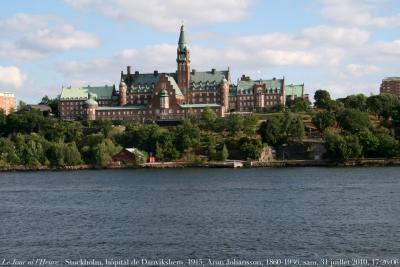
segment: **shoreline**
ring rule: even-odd
[[[355,160],[351,160],[339,163],[325,160],[292,160],[264,162],[254,161],[242,161],[210,162],[201,163],[179,162],[171,162],[147,163],[138,166],[130,165],[112,165],[106,166],[84,165],[57,167],[41,166],[19,166],[1,167],[0,172],[23,172],[46,171],[69,171],[92,170],[102,170],[125,169],[171,169],[194,168],[282,168],[305,167],[383,167],[400,166],[400,159],[359,159]]]

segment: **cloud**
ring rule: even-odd
[[[295,47],[300,48],[307,48],[311,45],[310,41],[303,38],[295,34],[291,34],[275,32],[275,33],[266,34],[262,35],[257,35],[240,37],[233,41],[241,45],[248,47],[253,47],[255,48],[261,46],[265,46],[269,48],[281,49],[290,48],[290,49]]]
[[[11,86],[18,88],[22,86],[23,82],[26,78],[26,77],[17,67],[13,66],[6,67],[0,66],[0,84]]]
[[[47,26],[49,20],[53,19],[53,17],[51,16],[46,16],[36,15],[24,13],[17,13],[12,17],[0,22],[0,29],[12,30],[25,31],[30,29],[43,28]]]
[[[56,69],[65,76],[65,84],[70,83],[71,80],[80,82],[78,84],[96,84],[100,81],[114,81],[114,83],[119,81],[119,71],[126,69],[126,66],[131,65],[134,70],[139,70],[142,72],[151,72],[157,69],[161,72],[174,72],[176,67],[175,57],[176,51],[176,45],[166,44],[159,44],[146,46],[140,49],[132,48],[124,49],[114,55],[107,57],[81,61],[82,60],[69,60],[62,63],[57,63]]]
[[[396,57],[394,59],[398,61],[398,60],[400,56],[400,40],[395,40],[388,42],[382,41],[377,43],[376,46],[377,49],[381,54],[392,57]]]
[[[340,0],[321,0],[322,7],[321,10],[322,15],[336,22],[342,23],[358,27],[394,28],[400,26],[400,14],[393,15],[389,16],[376,16],[374,13],[378,8],[384,4],[383,0],[379,1],[373,0],[350,0],[346,1]]]
[[[66,4],[77,9],[88,10],[93,10],[105,16],[111,17],[118,20],[132,20],[158,29],[164,31],[174,31],[183,21],[187,24],[191,25],[209,23],[238,21],[247,15],[247,9],[254,0],[211,0],[197,1],[175,0],[170,1],[160,0],[134,1],[126,0],[63,0]]]
[[[242,37],[230,42],[225,47],[219,48],[195,45],[191,46],[191,57],[192,63],[191,67],[200,70],[207,70],[213,67],[221,69],[225,69],[229,66],[236,70],[257,70],[268,67],[294,66],[313,67],[337,65],[345,55],[345,50],[333,47],[319,47],[301,36],[294,36],[287,34],[272,34],[270,35],[255,35]],[[151,45],[140,48],[127,48],[112,56],[83,61],[77,60],[70,60],[57,65],[57,70],[63,74],[69,79],[91,82],[97,79],[105,79],[118,81],[119,75],[119,70],[125,70],[126,65],[132,65],[133,69],[151,73],[155,68],[162,72],[174,72],[176,69],[176,44],[170,44],[164,43],[162,44]],[[292,40],[298,40],[302,45],[297,46],[298,42],[292,42]],[[268,40],[275,40],[270,44]]]
[[[321,43],[326,43],[338,45],[360,45],[364,44],[369,40],[370,34],[369,32],[356,28],[333,27],[331,26],[319,26],[313,27],[303,29],[302,34],[303,36],[311,41],[315,41]]]
[[[346,71],[353,76],[359,77],[362,76],[379,72],[381,69],[380,67],[373,65],[368,65],[352,64],[348,64],[346,67]]]
[[[29,47],[37,50],[50,52],[65,51],[75,49],[81,49],[94,48],[99,46],[99,42],[97,38],[92,34],[75,30],[71,25],[60,25],[53,29],[47,29],[39,30],[33,34],[29,34],[18,42],[19,46],[24,47]]]
[[[350,29],[321,26],[322,27],[307,28],[297,33],[277,33],[239,37],[232,41],[229,45],[234,47],[233,52],[228,49],[221,53],[233,54],[226,57],[232,59],[236,56],[245,64],[250,61],[253,66],[256,61],[258,65],[257,68],[268,66],[316,66],[321,64],[330,65],[338,65],[347,52],[345,48],[350,43],[357,43],[364,42],[368,39],[369,33],[355,29]],[[346,33],[357,35],[358,40],[354,39],[345,38]]]
[[[22,13],[19,13],[10,18],[0,21],[0,29],[7,31],[12,31],[13,34],[6,39],[0,40],[0,56],[6,58],[21,60],[33,60],[45,58],[49,53],[60,52],[76,49],[85,49],[98,47],[100,43],[97,37],[93,34],[76,30],[72,25],[59,23],[59,20],[50,16],[41,16]]]
[[[43,58],[47,55],[41,51],[39,51],[22,47],[17,46],[17,44],[13,42],[5,41],[0,41],[0,57],[10,58],[20,60],[34,60]]]

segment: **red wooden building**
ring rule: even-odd
[[[132,164],[136,162],[138,157],[140,157],[141,158],[145,156],[137,149],[135,148],[123,148],[119,153],[115,154],[112,158],[113,162],[119,164]]]

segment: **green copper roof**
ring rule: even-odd
[[[152,92],[159,79],[161,75],[160,73],[155,74],[153,73],[134,73],[136,74],[131,74],[132,82],[128,88],[129,92],[144,92],[142,93]],[[128,82],[128,78],[126,74],[125,74],[123,75],[122,75],[121,79],[125,81],[126,84],[130,84]]]
[[[229,92],[233,95],[238,94],[253,94],[253,89],[255,85],[265,85],[266,91],[267,94],[271,94],[276,93],[280,94],[282,90],[283,84],[284,79],[274,79],[270,80],[256,80],[244,81],[240,80],[237,85],[238,86],[232,87],[231,88],[231,92]]]
[[[188,48],[188,44],[186,39],[184,29],[184,25],[182,25],[180,30],[180,34],[178,44],[180,49],[184,49]]]
[[[190,84],[190,88],[193,90],[210,90],[219,88],[220,84],[224,82],[225,81],[223,80],[228,78],[228,70],[221,71],[217,71],[216,70],[212,71],[208,71],[204,72],[192,71],[190,75],[191,80]]]
[[[285,93],[287,96],[291,96],[302,97],[304,92],[304,84],[299,85],[295,85],[291,84],[289,85],[285,85]]]
[[[166,76],[172,87],[175,92],[176,97],[177,96],[181,96],[183,95],[179,87],[174,78],[170,75],[166,75]]]
[[[111,99],[113,94],[114,87],[106,85],[107,86],[103,86],[95,87],[97,86],[77,87],[63,87],[62,90],[60,97],[61,100],[84,100],[88,99],[88,93],[92,93],[94,98],[99,99]]]

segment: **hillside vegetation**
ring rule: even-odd
[[[133,122],[109,121],[60,121],[56,118],[44,116],[36,110],[15,112],[7,116],[0,110],[0,167],[6,167],[22,165],[29,166],[48,166],[59,167],[72,165],[89,164],[106,166],[112,162],[112,156],[125,147],[135,147],[147,153],[152,153],[161,161],[173,161],[178,160],[200,162],[209,161],[223,161],[227,158],[249,160],[258,159],[262,148],[267,145],[275,147],[303,142],[304,139],[321,138],[325,140],[326,158],[335,161],[345,161],[352,158],[399,157],[400,101],[398,97],[391,95],[376,95],[368,97],[361,95],[352,95],[342,99],[332,100],[327,91],[319,90],[314,95],[314,108],[311,110],[309,101],[305,99],[297,99],[288,103],[285,111],[281,110],[243,115],[234,114],[221,118],[207,108],[200,117],[190,116],[175,126],[162,127],[154,123],[148,124],[141,124]],[[317,131],[317,137],[305,130],[305,124],[311,124]]]

